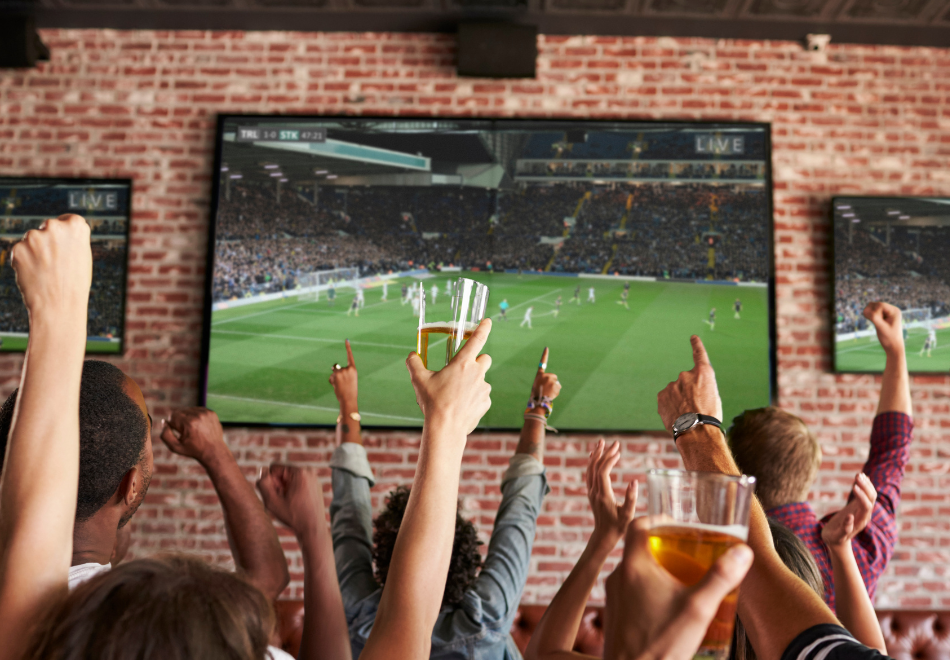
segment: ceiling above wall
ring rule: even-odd
[[[830,33],[833,42],[912,45],[950,46],[950,0],[37,0],[37,23],[42,27],[106,27],[123,28],[437,32],[454,32],[459,21],[486,18],[536,25],[539,33],[648,36],[686,36],[752,39],[801,39],[808,33]]]

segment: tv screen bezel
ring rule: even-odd
[[[769,354],[769,405],[777,405],[777,337],[775,311],[774,191],[772,171],[771,124],[767,122],[748,122],[634,119],[629,120],[567,117],[460,117],[445,115],[410,117],[411,116],[284,114],[265,113],[235,114],[226,113],[217,115],[213,168],[211,177],[212,191],[209,209],[208,235],[199,373],[199,405],[206,406],[210,351],[211,317],[212,311],[216,221],[221,184],[220,173],[223,161],[224,127],[227,122],[236,120],[329,121],[405,121],[488,122],[501,128],[532,127],[550,130],[571,130],[583,125],[624,127],[633,124],[676,128],[699,126],[713,130],[717,128],[747,128],[765,130],[765,162],[768,217],[768,275],[767,279]],[[221,421],[224,427],[316,429],[335,429],[335,424],[305,423],[274,423],[259,421]],[[577,434],[602,433],[632,433],[646,435],[670,435],[664,431],[653,429],[572,429],[564,433]],[[361,424],[362,428],[370,430],[411,432],[420,430],[422,426],[400,426],[381,424]],[[519,432],[522,427],[478,426],[475,432]],[[671,369],[670,379],[677,375]]]
[[[92,352],[86,351],[85,355],[95,357],[124,357],[127,345],[127,317],[126,319],[130,260],[132,213],[132,201],[134,190],[134,180],[130,178],[99,178],[77,177],[37,176],[11,176],[0,174],[0,184],[10,181],[28,183],[62,183],[68,185],[84,186],[88,185],[92,186],[105,184],[114,185],[127,185],[128,191],[125,208],[126,225],[125,230],[126,250],[121,300],[121,335],[118,352]],[[1,353],[13,354],[27,352],[26,348],[5,350]],[[65,213],[73,212],[66,209]]]
[[[836,260],[835,219],[834,214],[835,204],[840,200],[855,200],[859,199],[872,200],[890,199],[907,200],[950,199],[950,197],[938,195],[930,196],[886,195],[835,195],[830,200],[828,210],[831,231],[830,252],[831,277],[829,279],[829,298],[831,302],[829,306],[829,340],[831,348],[832,374],[849,374],[878,375],[883,373],[883,369],[877,370],[862,370],[840,369],[838,365],[838,357],[836,347],[836,335],[835,331],[837,294],[836,283],[837,273]],[[927,371],[908,369],[908,373],[912,375],[929,376],[946,374],[946,369]]]

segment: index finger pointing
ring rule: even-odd
[[[456,355],[456,358],[474,359],[482,349],[487,341],[492,326],[492,322],[490,318],[485,318],[480,323],[471,337]]]
[[[697,367],[703,365],[711,366],[709,359],[701,339],[697,336],[693,335],[690,340],[692,345],[694,364]]]
[[[539,365],[538,371],[543,374],[545,372],[547,365],[549,353],[549,348],[545,347],[543,351]]]
[[[353,353],[351,348],[350,341],[348,339],[345,341],[345,345],[347,354],[348,367],[354,367],[355,363]]]

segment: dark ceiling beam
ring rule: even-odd
[[[98,28],[135,29],[262,30],[454,33],[460,21],[487,18],[501,19],[538,26],[539,34],[696,37],[758,40],[763,39],[800,41],[809,33],[830,33],[833,43],[879,44],[918,46],[950,47],[950,26],[848,21],[811,21],[786,18],[752,19],[719,19],[712,17],[668,17],[605,13],[601,14],[584,14],[569,12],[495,12],[489,13],[418,11],[407,9],[384,11],[343,11],[272,9],[265,10],[228,8],[219,10],[161,9],[76,9],[39,7],[36,14],[38,28]]]

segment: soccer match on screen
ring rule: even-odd
[[[35,179],[0,177],[0,351],[26,351],[29,327],[28,313],[18,288],[10,257],[13,246],[22,239],[25,232],[65,213],[72,213],[84,216],[91,228],[93,275],[88,312],[87,353],[122,353],[123,347],[129,209],[131,181],[125,180]]]
[[[365,426],[420,426],[423,418],[406,382],[406,356],[416,348],[421,313],[426,323],[450,320],[461,277],[489,287],[485,315],[494,321],[488,345],[493,404],[482,424],[494,428],[518,428],[533,374],[545,347],[550,347],[549,365],[566,387],[549,422],[558,429],[661,430],[655,395],[670,379],[670,364],[693,365],[681,348],[694,333],[702,338],[715,366],[727,421],[744,409],[769,405],[771,396],[769,279],[771,274],[769,132],[764,125],[663,124],[230,116],[220,119],[207,340],[206,402],[226,423],[335,424],[339,409],[328,379],[334,363],[346,363],[345,340],[349,339],[361,380],[360,409]],[[440,353],[444,335],[428,335],[430,361]]]
[[[910,372],[946,372],[950,367],[950,264],[946,256],[950,242],[950,198],[840,197],[833,200],[835,271],[834,287],[835,367],[838,372],[883,372],[886,357],[873,327],[861,313],[871,301],[884,301],[899,307],[902,311],[907,366]]]

